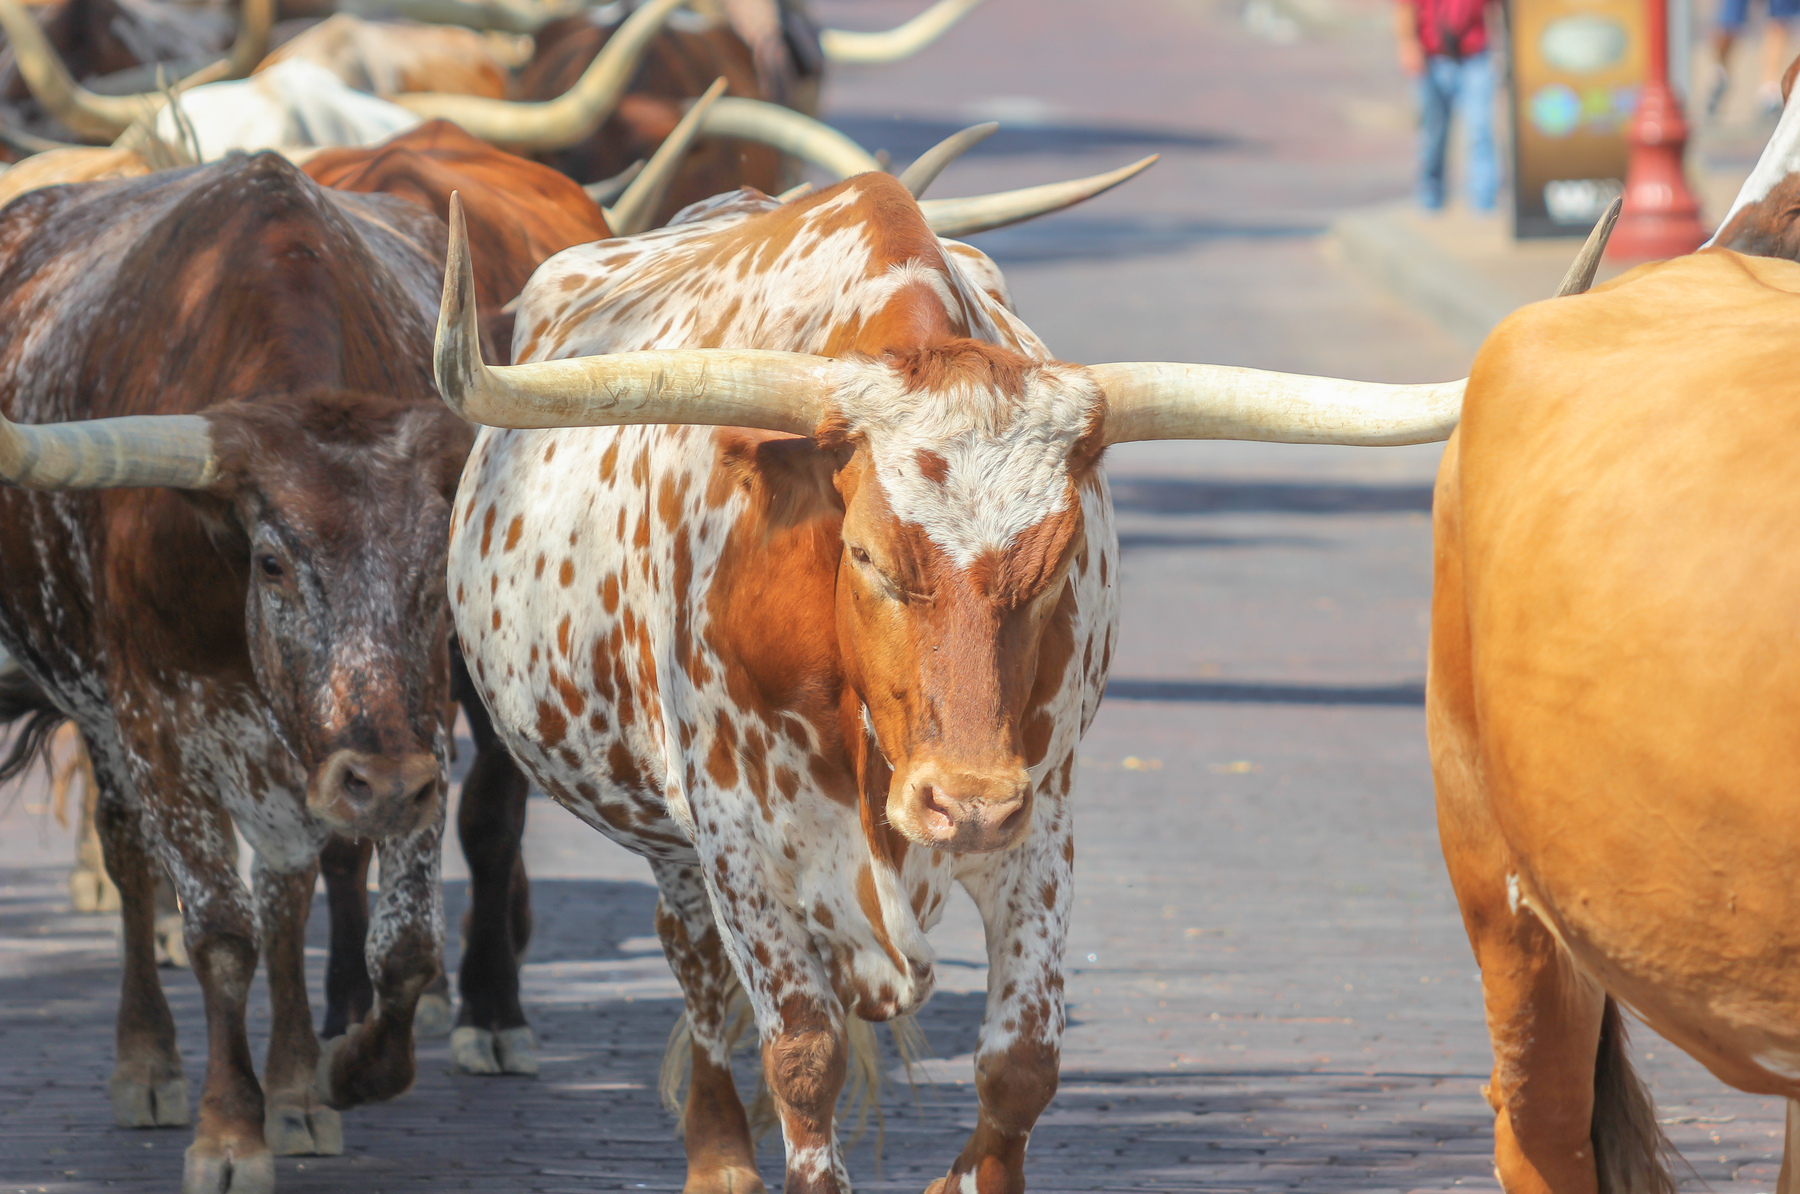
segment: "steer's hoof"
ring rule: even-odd
[[[271,1105],[267,1110],[264,1127],[265,1140],[272,1155],[280,1156],[313,1155],[337,1156],[344,1152],[341,1119],[336,1111],[316,1104],[304,1105],[290,1103],[285,1105]]]
[[[494,1034],[488,1030],[471,1026],[459,1026],[452,1031],[450,1037],[450,1053],[453,1061],[462,1072],[477,1075],[495,1075],[503,1072],[495,1048]]]
[[[433,1038],[442,1036],[450,1031],[453,1019],[449,1000],[443,995],[428,992],[420,997],[415,1009],[413,1024],[414,1038]]]
[[[182,1194],[273,1194],[275,1187],[275,1171],[272,1156],[265,1150],[244,1155],[241,1150],[201,1151],[202,1146],[198,1143],[186,1150]]]
[[[539,1073],[539,1059],[534,1031],[528,1026],[521,1026],[502,1030],[494,1035],[494,1054],[501,1070],[508,1074],[535,1076]]]
[[[177,1077],[160,1082],[148,1083],[116,1074],[109,1080],[109,1092],[117,1125],[126,1128],[185,1127],[190,1121],[187,1083],[184,1077]]]

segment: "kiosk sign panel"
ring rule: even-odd
[[[1644,0],[1515,0],[1511,10],[1514,227],[1517,238],[1584,235],[1623,186],[1628,154],[1627,134],[1645,69]]]

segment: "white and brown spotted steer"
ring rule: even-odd
[[[514,367],[482,364],[466,242],[455,210],[437,361],[440,390],[483,430],[458,491],[448,568],[454,615],[477,685],[510,749],[544,789],[598,830],[649,859],[662,893],[657,926],[684,993],[695,1048],[686,1114],[689,1191],[761,1190],[744,1112],[726,1065],[727,1001],[739,981],[749,996],[786,1145],[789,1192],[846,1189],[832,1118],[846,1070],[846,1017],[883,1020],[916,1010],[933,988],[933,955],[925,936],[959,881],[983,914],[990,961],[989,999],[976,1064],[980,1123],[937,1191],[1019,1191],[1028,1133],[1057,1086],[1074,838],[1070,794],[1077,741],[1098,707],[1117,630],[1118,543],[1101,458],[1109,443],[1154,437],[1386,444],[1441,440],[1455,425],[1462,386],[1386,387],[1191,365],[1063,365],[1011,311],[1001,274],[981,252],[935,236],[904,186],[872,173],[787,204],[744,190],[694,206],[667,229],[566,250],[541,266],[521,299]]]

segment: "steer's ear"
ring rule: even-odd
[[[761,509],[768,533],[777,534],[820,519],[842,517],[843,503],[831,479],[842,463],[841,452],[806,438],[767,438],[731,435],[723,450],[721,475],[745,490]]]

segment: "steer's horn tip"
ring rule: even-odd
[[[466,403],[477,373],[483,368],[479,341],[480,331],[474,278],[465,217],[459,191],[452,191],[448,211],[449,238],[442,297],[434,353],[434,370],[441,397],[454,410],[467,419]]]

